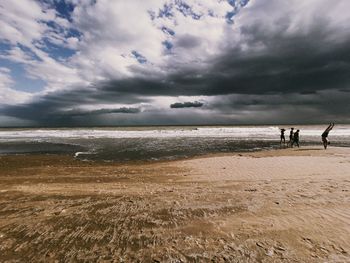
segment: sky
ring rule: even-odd
[[[94,0],[0,0],[0,126],[55,126],[146,125],[264,124],[278,124],[350,123],[350,0],[307,0]]]

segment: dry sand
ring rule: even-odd
[[[108,163],[91,163],[78,161],[66,156],[47,155],[43,156],[0,156],[0,262],[350,262],[350,148],[330,148],[326,151],[320,148],[288,149],[236,155],[211,156],[182,161],[124,165]]]

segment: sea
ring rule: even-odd
[[[166,126],[134,127],[72,128],[0,128],[0,155],[27,154],[67,154],[81,160],[88,161],[122,162],[143,161],[174,160],[219,153],[248,152],[280,148],[280,128],[286,129],[285,135],[288,142],[290,125],[262,125],[260,126]],[[301,147],[314,145],[322,148],[321,135],[327,125],[302,125],[293,127],[300,130],[300,143]],[[350,125],[336,125],[328,135],[332,146],[350,147]]]

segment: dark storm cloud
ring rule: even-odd
[[[332,89],[336,90],[340,89],[345,90],[350,89],[350,34],[340,41],[328,40],[327,36],[332,33],[327,31],[326,21],[321,23],[319,27],[315,28],[305,36],[296,34],[286,36],[283,32],[287,29],[283,27],[273,34],[266,34],[263,28],[258,25],[240,28],[246,46],[253,47],[258,45],[263,46],[262,50],[253,50],[244,51],[239,48],[228,49],[219,57],[209,62],[210,67],[204,70],[193,69],[181,70],[162,79],[156,79],[138,78],[113,81],[103,84],[102,90],[110,92],[118,91],[124,93],[148,96],[166,95],[171,96],[219,95],[230,94],[287,94],[292,93],[311,94],[321,90]]]
[[[227,55],[220,58],[215,62],[215,67],[216,71],[212,77],[209,85],[218,87],[213,92],[218,94],[233,93],[247,94],[306,93],[314,93],[321,90],[330,89],[334,89],[349,88],[350,80],[350,36],[339,43],[334,43],[327,40],[327,35],[330,33],[317,27],[306,36],[292,35],[284,36],[283,32],[286,28],[281,27],[280,31],[272,35],[267,34],[257,25],[253,27],[242,28],[242,34],[247,41],[246,44],[252,47],[259,45],[266,47],[261,51],[242,52],[238,49],[230,50]]]
[[[194,102],[189,102],[179,103],[181,102],[171,104],[170,107],[171,108],[195,108],[202,107],[203,105],[203,103],[196,101]]]
[[[251,123],[268,124],[295,123],[325,123],[333,121],[340,123],[346,123],[350,122],[350,116],[347,114],[350,110],[350,93],[346,92],[330,90],[326,90],[312,94],[299,94],[293,93],[286,96],[285,94],[265,95],[258,94],[256,95],[228,95],[215,97],[206,108],[225,115],[238,115],[234,118],[240,123],[250,124]]]
[[[123,108],[109,109],[102,109],[90,111],[73,110],[65,112],[66,115],[75,116],[79,116],[96,115],[105,114],[120,113],[133,114],[141,112],[139,108],[133,108],[121,107]]]
[[[106,91],[101,93],[98,89],[92,87],[88,89],[78,89],[60,92],[50,93],[45,96],[30,103],[18,105],[7,105],[0,107],[0,114],[27,120],[33,120],[39,124],[51,126],[77,125],[79,117],[86,117],[100,115],[110,113],[137,113],[141,111],[137,108],[103,109],[92,111],[78,111],[73,109],[83,105],[92,105],[105,103],[114,104],[112,103],[135,104],[142,102],[148,102],[148,98],[140,98],[136,96],[115,92],[110,92]]]

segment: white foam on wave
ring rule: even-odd
[[[167,129],[141,130],[127,130],[95,129],[80,129],[58,130],[60,129],[29,130],[0,131],[0,139],[17,139],[34,138],[38,139],[43,138],[83,138],[87,139],[92,138],[157,138],[180,137],[241,137],[258,136],[275,135],[279,133],[278,127],[261,127],[257,128],[253,127],[250,128],[246,127],[216,127],[214,128],[200,128],[190,129],[186,128],[182,129],[181,128]]]
[[[76,152],[74,155],[75,159],[76,158],[81,155],[88,155],[92,153],[90,152]]]
[[[111,129],[46,129],[4,130],[0,130],[0,140],[35,140],[55,138],[79,139],[100,138],[157,138],[188,137],[225,137],[242,139],[246,138],[263,139],[270,139],[278,137],[280,132],[280,128],[276,126],[257,126],[255,127],[203,127],[193,128],[181,127],[161,129],[147,129],[143,130],[135,128],[135,130]],[[324,128],[320,126],[308,126],[304,127],[301,127],[301,136],[321,136]],[[350,125],[345,125],[335,128],[331,131],[330,136],[350,136]],[[288,129],[286,132],[286,136],[288,136]]]

